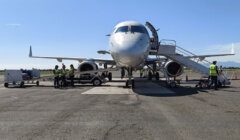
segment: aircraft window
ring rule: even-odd
[[[146,27],[138,26],[131,26],[131,31],[132,33],[136,32],[141,33],[147,33],[146,29],[144,28]]]
[[[128,32],[128,26],[121,26],[123,27],[119,27],[116,31],[115,33],[120,32]]]

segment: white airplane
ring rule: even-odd
[[[116,65],[117,68],[121,68],[122,70],[126,69],[128,72],[128,77],[129,79],[125,82],[127,87],[130,83],[134,88],[134,81],[132,78],[132,71],[136,69],[140,69],[147,65],[156,64],[160,59],[151,59],[148,57],[151,50],[156,49],[159,44],[158,40],[157,31],[149,22],[146,22],[146,25],[151,31],[154,38],[150,38],[147,28],[143,25],[137,22],[133,21],[126,21],[120,23],[115,26],[113,31],[110,35],[109,43],[110,47],[110,51],[98,51],[98,53],[103,54],[109,54],[112,56],[113,60],[92,59],[80,58],[53,57],[47,57],[33,56],[31,46],[30,49],[29,57],[34,58],[38,58],[55,59],[61,62],[64,60],[76,60],[80,62],[78,70],[81,71],[92,71],[98,69],[96,63],[105,64],[105,68],[107,68],[107,65]],[[171,61],[168,65],[172,64],[171,71],[173,71],[171,75],[169,71],[169,76],[179,76],[182,72],[182,66],[178,63]],[[212,55],[196,56],[202,58],[216,56],[233,55],[231,54],[220,54],[216,55]],[[154,66],[150,68],[152,68],[155,75],[159,77],[159,74]],[[110,74],[111,77],[111,73]]]

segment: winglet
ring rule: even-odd
[[[32,57],[32,47],[30,45],[29,57]]]
[[[232,44],[231,53],[231,54],[235,54],[234,45],[235,44]]]

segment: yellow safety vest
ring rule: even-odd
[[[54,69],[53,72],[55,77],[58,77],[60,72],[58,69]]]
[[[66,70],[62,70],[64,69],[60,70],[60,72],[59,76],[61,77],[62,76],[66,76]]]
[[[75,69],[71,68],[70,67],[69,76],[74,76],[74,70]]]
[[[210,73],[209,71],[210,76],[217,76],[217,74],[216,65],[212,64],[210,66]]]

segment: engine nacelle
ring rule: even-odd
[[[79,73],[80,72],[89,71],[98,70],[98,67],[96,63],[92,61],[85,61],[81,63],[80,64],[78,68]]]
[[[169,77],[175,77],[180,76],[183,72],[183,66],[178,63],[174,61],[170,61],[165,64],[165,68]]]

